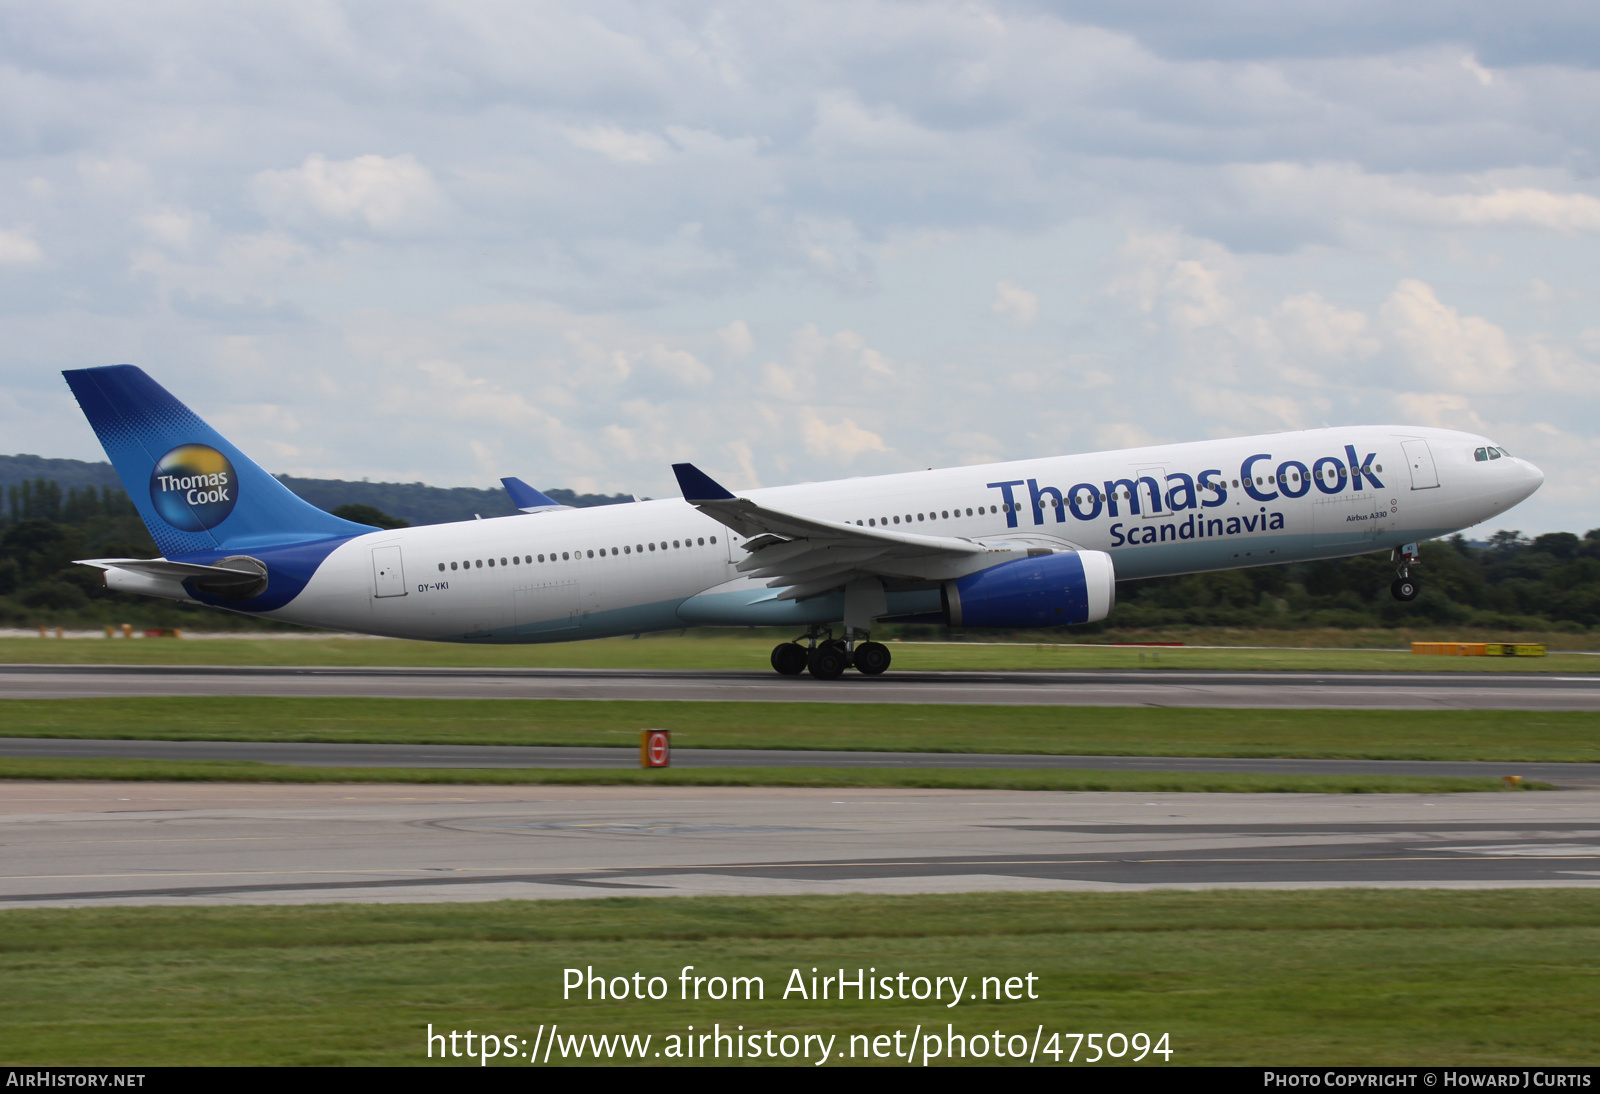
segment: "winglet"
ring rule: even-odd
[[[733,500],[735,496],[689,462],[672,465],[685,501],[691,502],[718,501]]]
[[[521,512],[536,512],[554,509],[566,509],[571,507],[560,504],[516,477],[505,477],[500,480],[514,504]]]

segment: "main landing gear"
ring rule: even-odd
[[[1420,584],[1411,574],[1411,565],[1418,560],[1418,544],[1412,543],[1393,549],[1392,560],[1396,562],[1397,578],[1390,586],[1391,594],[1397,601],[1406,602],[1414,601],[1420,593]]]
[[[815,678],[829,680],[840,678],[848,668],[853,667],[864,675],[873,676],[882,674],[891,664],[891,652],[883,644],[870,641],[857,641],[849,630],[845,639],[834,639],[830,628],[814,628],[798,640],[780,644],[772,650],[771,665],[780,674],[793,676],[808,670]]]

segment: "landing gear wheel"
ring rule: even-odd
[[[832,680],[842,676],[849,663],[848,655],[841,645],[830,642],[820,644],[810,651],[807,666],[811,674],[818,679]]]
[[[1419,594],[1420,590],[1419,584],[1414,578],[1402,577],[1395,580],[1391,585],[1391,594],[1397,601],[1408,602],[1415,600]]]
[[[858,644],[855,649],[853,663],[862,674],[875,676],[883,673],[890,666],[891,654],[887,647],[882,644],[868,641]]]
[[[774,670],[781,674],[790,676],[802,673],[807,667],[809,650],[795,642],[787,642],[778,645],[772,650],[771,663]]]

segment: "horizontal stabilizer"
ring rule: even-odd
[[[110,559],[75,560],[76,564],[94,567],[103,571],[121,571],[176,582],[190,582],[204,591],[234,599],[246,599],[265,588],[267,577],[266,567],[257,560],[244,557],[223,559],[224,565],[209,565],[174,561],[163,558],[153,559],[114,558]]]
[[[501,481],[513,503],[523,513],[534,513],[569,509],[573,508],[555,501],[517,477],[503,477]]]
[[[110,559],[75,560],[75,564],[86,565],[101,569],[119,568],[160,576],[178,578],[226,578],[230,577],[249,578],[258,578],[262,575],[258,569],[239,568],[172,561],[163,558],[153,559],[114,558]]]

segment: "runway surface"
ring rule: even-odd
[[[1294,708],[1600,710],[1600,676],[1564,676],[1517,673],[1321,673],[1175,671],[1021,672],[891,672],[877,679],[850,673],[835,682],[759,671],[372,668],[4,665],[0,667],[0,697],[33,698],[144,696],[353,696],[423,698],[503,698],[917,703]]]
[[[1568,786],[1600,785],[1600,763],[1503,762],[1017,754],[725,749],[675,749],[671,761],[676,767],[880,767],[1129,770],[1133,771],[1341,775],[1516,776]],[[314,766],[459,768],[637,768],[638,749],[610,747],[234,742],[45,738],[0,738],[0,757],[219,760]]]
[[[0,906],[438,901],[647,895],[1085,890],[1163,887],[1437,887],[1600,886],[1600,791],[1455,795],[1162,795],[702,788],[318,786],[167,784],[9,783],[0,802]]]

